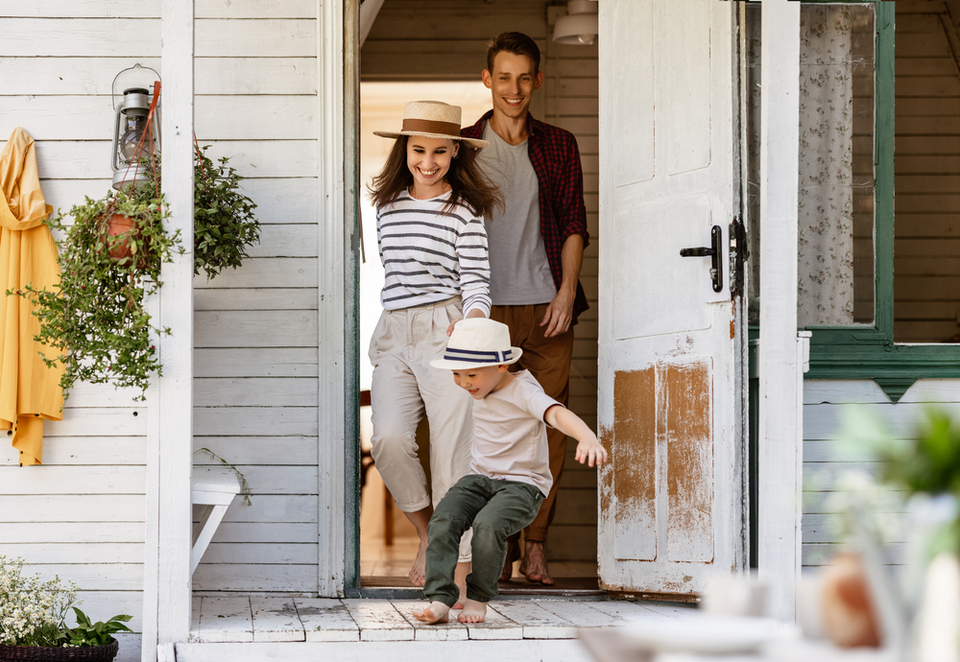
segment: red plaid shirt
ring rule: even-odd
[[[561,256],[563,244],[570,235],[577,234],[583,236],[584,248],[588,245],[589,238],[583,194],[583,176],[579,152],[575,137],[570,132],[555,126],[539,121],[528,115],[528,156],[539,181],[539,201],[541,233],[554,282],[558,290],[562,281],[562,269]],[[494,114],[491,109],[472,126],[462,129],[461,136],[481,140],[485,122]],[[578,280],[573,313],[575,324],[579,314],[589,307],[582,286]]]

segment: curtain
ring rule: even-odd
[[[798,281],[798,325],[850,325],[854,320],[853,207],[853,74],[852,22],[849,9],[841,6],[817,6],[805,5],[801,14],[801,38],[799,104],[800,119]]]

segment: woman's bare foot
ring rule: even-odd
[[[462,623],[477,623],[484,622],[487,607],[486,603],[473,600],[467,599],[464,607],[458,617],[458,621]]]
[[[522,559],[520,570],[529,582],[534,583],[539,583],[545,585],[553,585],[555,582],[549,572],[547,562],[544,551],[543,542],[539,541],[525,541],[525,548],[523,560]]]
[[[421,611],[413,614],[416,619],[420,621],[432,624],[437,623],[444,623],[448,621],[448,615],[451,608],[441,602],[432,601],[428,607]]]
[[[426,539],[421,539],[419,545],[415,561],[408,574],[411,581],[415,586],[423,586],[425,583],[425,554],[427,543]]]
[[[430,505],[418,511],[408,512],[403,512],[407,519],[415,526],[419,540],[419,546],[414,564],[408,574],[410,580],[416,586],[423,586],[425,583],[425,554],[428,538],[428,526],[433,510]]]
[[[459,599],[452,608],[455,610],[463,609],[464,603],[466,599],[466,578],[470,573],[472,569],[472,561],[458,562],[455,572],[455,582],[459,589]]]
[[[499,581],[512,581],[513,565],[520,557],[518,542],[517,541],[508,539],[507,544],[507,552],[504,566]]]

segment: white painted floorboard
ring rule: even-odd
[[[693,611],[692,607],[621,601],[585,601],[573,599],[495,600],[488,604],[487,619],[485,623],[465,625],[454,621],[446,624],[428,625],[416,621],[412,614],[429,604],[422,600],[349,599],[239,597],[196,597],[194,601],[190,642],[199,644],[329,642],[384,642],[413,641],[430,642],[576,639],[578,628],[619,627],[638,620],[678,618]]]

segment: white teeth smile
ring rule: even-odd
[[[435,175],[438,171],[437,169],[430,171],[425,171],[421,169],[421,173],[425,176],[429,177]]]

